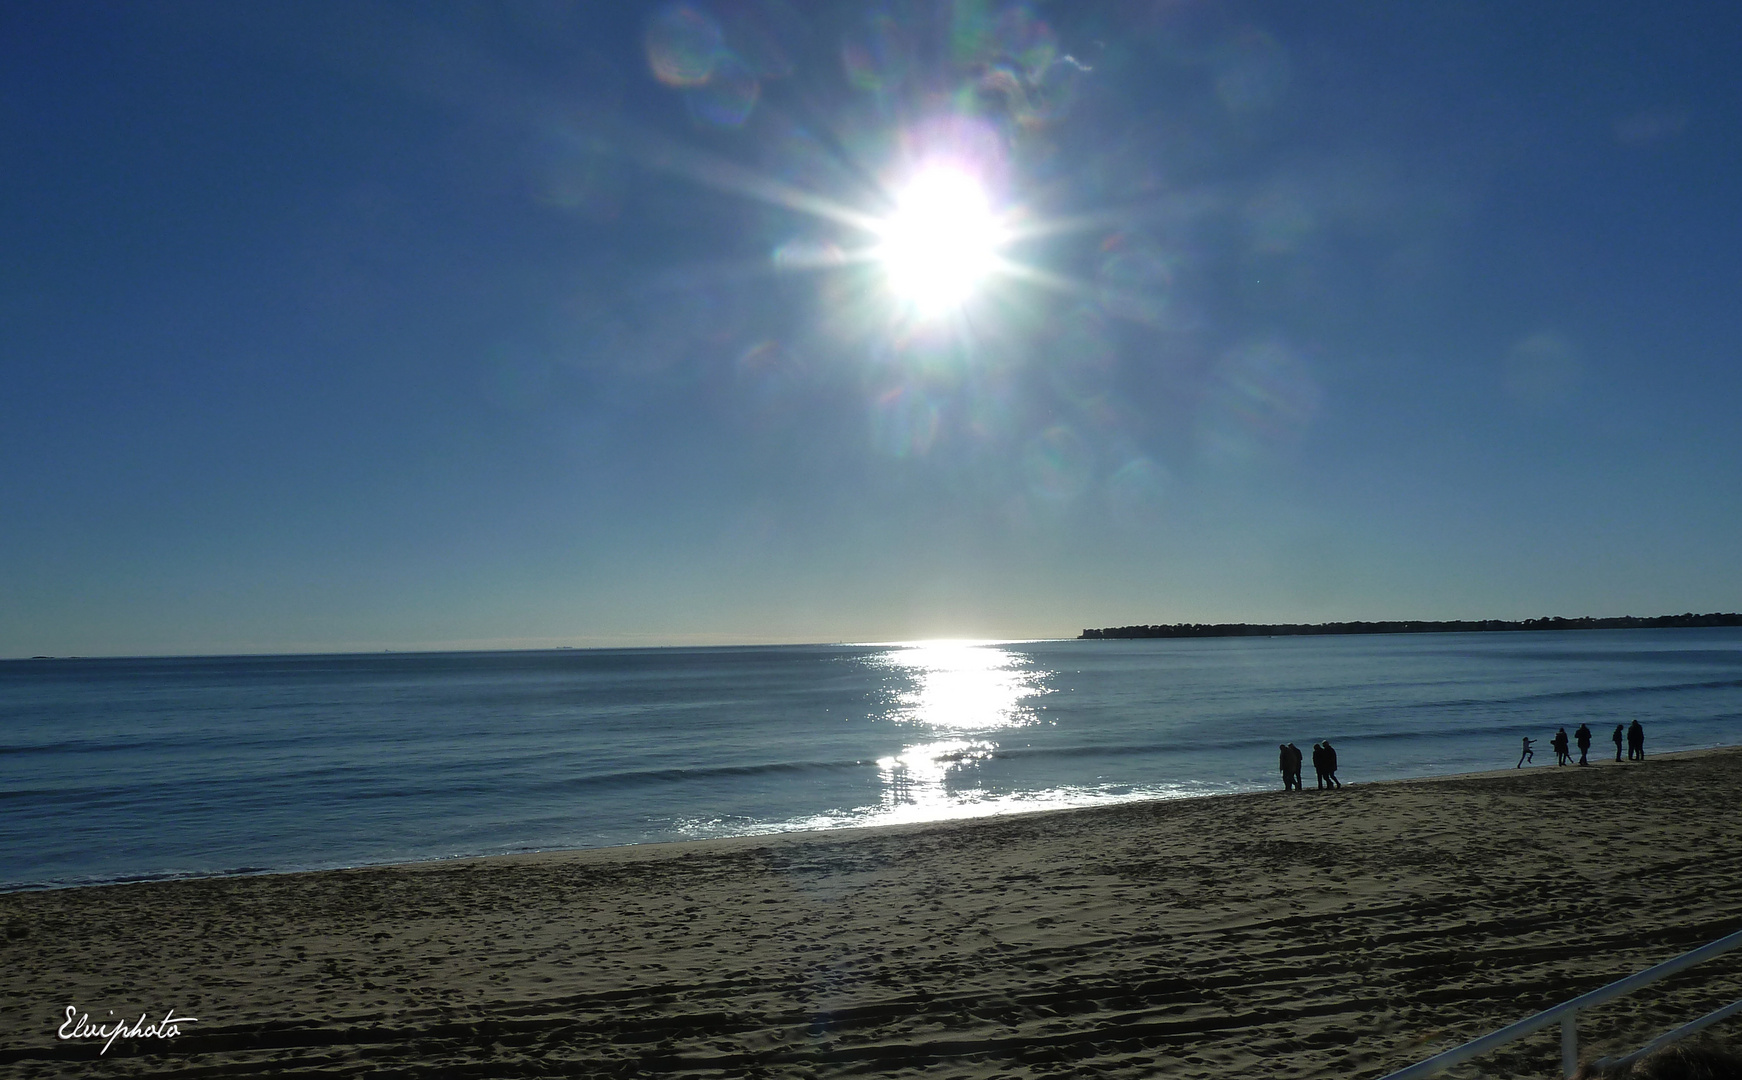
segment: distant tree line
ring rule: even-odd
[[[1742,626],[1742,614],[1731,613],[1687,614],[1650,617],[1548,617],[1519,620],[1405,620],[1337,622],[1317,624],[1249,624],[1245,623],[1145,625],[1083,630],[1080,639],[1171,638],[1463,632]]]

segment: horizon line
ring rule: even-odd
[[[1690,612],[1651,616],[1543,616],[1526,619],[1370,619],[1307,623],[1252,623],[1244,622],[1132,624],[1084,629],[1074,636],[944,637],[874,640],[694,642],[669,642],[657,644],[566,644],[557,639],[548,644],[425,643],[368,648],[322,647],[202,652],[43,654],[0,657],[0,663],[60,660],[215,659],[250,657],[287,657],[404,655],[574,651],[578,652],[677,649],[843,647],[879,648],[946,643],[968,646],[1039,642],[1124,639],[1108,632],[1148,629],[1283,629],[1422,624],[1427,625],[1480,627],[1484,624],[1509,624],[1524,632],[1558,629],[1626,629],[1630,627],[1559,627],[1529,624],[1608,622],[1626,620],[1646,621],[1688,618],[1724,618],[1742,623],[1742,613]],[[1477,629],[1421,630],[1425,633],[1485,632]],[[1279,636],[1265,634],[1229,635],[1206,634],[1200,636]]]

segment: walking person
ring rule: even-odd
[[[1318,790],[1323,790],[1326,786],[1325,754],[1322,743],[1314,743],[1312,750],[1312,760],[1315,770]]]
[[[1645,757],[1644,748],[1644,734],[1643,727],[1636,718],[1627,728],[1628,756],[1629,760],[1643,761]]]
[[[1302,790],[1302,783],[1301,778],[1303,766],[1303,752],[1292,742],[1286,745],[1290,753],[1292,762],[1292,778],[1294,790]]]
[[[1341,784],[1336,775],[1338,765],[1336,752],[1329,740],[1325,740],[1322,744],[1325,762],[1325,778],[1332,787],[1340,788]]]
[[[1580,752],[1580,759],[1578,763],[1581,766],[1589,766],[1588,753],[1593,741],[1592,733],[1587,724],[1581,724],[1575,733],[1575,740]]]
[[[1612,741],[1614,742],[1616,750],[1616,762],[1621,763],[1625,728],[1625,725],[1617,724],[1612,735]]]
[[[1293,755],[1287,744],[1279,744],[1279,763],[1285,791],[1291,791],[1294,787],[1293,775],[1294,763]]]
[[[1528,737],[1522,737],[1522,752],[1518,764],[1514,768],[1521,768],[1523,764],[1529,761],[1533,763],[1534,758],[1533,751],[1533,744],[1535,740]]]
[[[1562,726],[1551,740],[1551,746],[1555,751],[1557,759],[1557,766],[1567,765],[1570,759],[1569,737]]]

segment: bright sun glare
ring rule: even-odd
[[[896,294],[924,313],[937,314],[960,306],[996,265],[998,252],[1004,240],[1003,231],[983,188],[974,178],[953,168],[933,168],[918,174],[897,196],[894,210],[882,224],[877,255]]]

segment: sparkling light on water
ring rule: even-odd
[[[887,664],[912,676],[914,687],[901,695],[892,716],[899,722],[961,732],[982,732],[1020,726],[1037,721],[1029,699],[1047,692],[1037,673],[1025,669],[1016,653],[987,644],[948,641],[917,643],[890,655]]]
[[[971,780],[974,767],[992,756],[999,746],[990,734],[1039,722],[1033,700],[1048,691],[1040,674],[1027,668],[1016,653],[987,644],[955,641],[921,642],[887,655],[883,662],[912,681],[909,689],[899,695],[889,715],[895,721],[933,735],[949,733],[947,738],[930,738],[904,746],[899,753],[877,761],[884,797],[876,817],[891,820],[924,820],[947,816],[982,803],[988,795]]]

